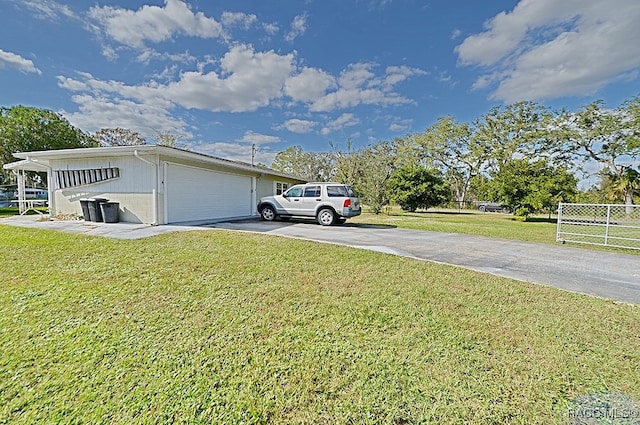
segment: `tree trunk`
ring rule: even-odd
[[[633,210],[633,191],[629,190],[628,190],[626,191],[625,192],[625,205],[626,205],[625,209],[625,213],[628,215],[632,214]]]

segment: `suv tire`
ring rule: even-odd
[[[317,219],[319,223],[320,224],[324,226],[329,226],[335,223],[335,214],[333,210],[328,208],[324,208],[319,211],[317,215]]]
[[[262,219],[266,221],[271,221],[275,220],[276,216],[275,210],[271,206],[267,205],[263,206],[260,212]]]

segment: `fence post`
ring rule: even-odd
[[[560,202],[558,205],[558,209],[557,214],[558,215],[557,220],[556,240],[556,242],[560,241],[561,226],[562,220],[562,211],[563,203]]]
[[[609,231],[610,222],[611,216],[611,205],[607,205],[607,211],[606,224],[605,235],[604,244],[605,246],[608,245]]]

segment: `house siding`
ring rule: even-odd
[[[50,164],[53,171],[60,170],[76,170],[102,168],[118,167],[120,171],[120,177],[116,179],[87,185],[63,189],[54,188],[54,194],[55,214],[72,214],[83,215],[79,199],[97,197],[120,203],[120,220],[135,223],[153,223],[152,197],[153,187],[153,167],[133,157],[107,157],[103,158],[70,160],[52,160]]]

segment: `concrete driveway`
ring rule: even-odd
[[[305,222],[279,222],[243,221],[239,222],[218,223],[212,227],[253,232],[332,243],[453,265],[514,279],[553,286],[565,290],[589,294],[636,304],[640,304],[640,256],[598,251],[560,245],[530,243],[458,234],[439,233],[402,229],[384,226],[353,224],[327,227]]]

